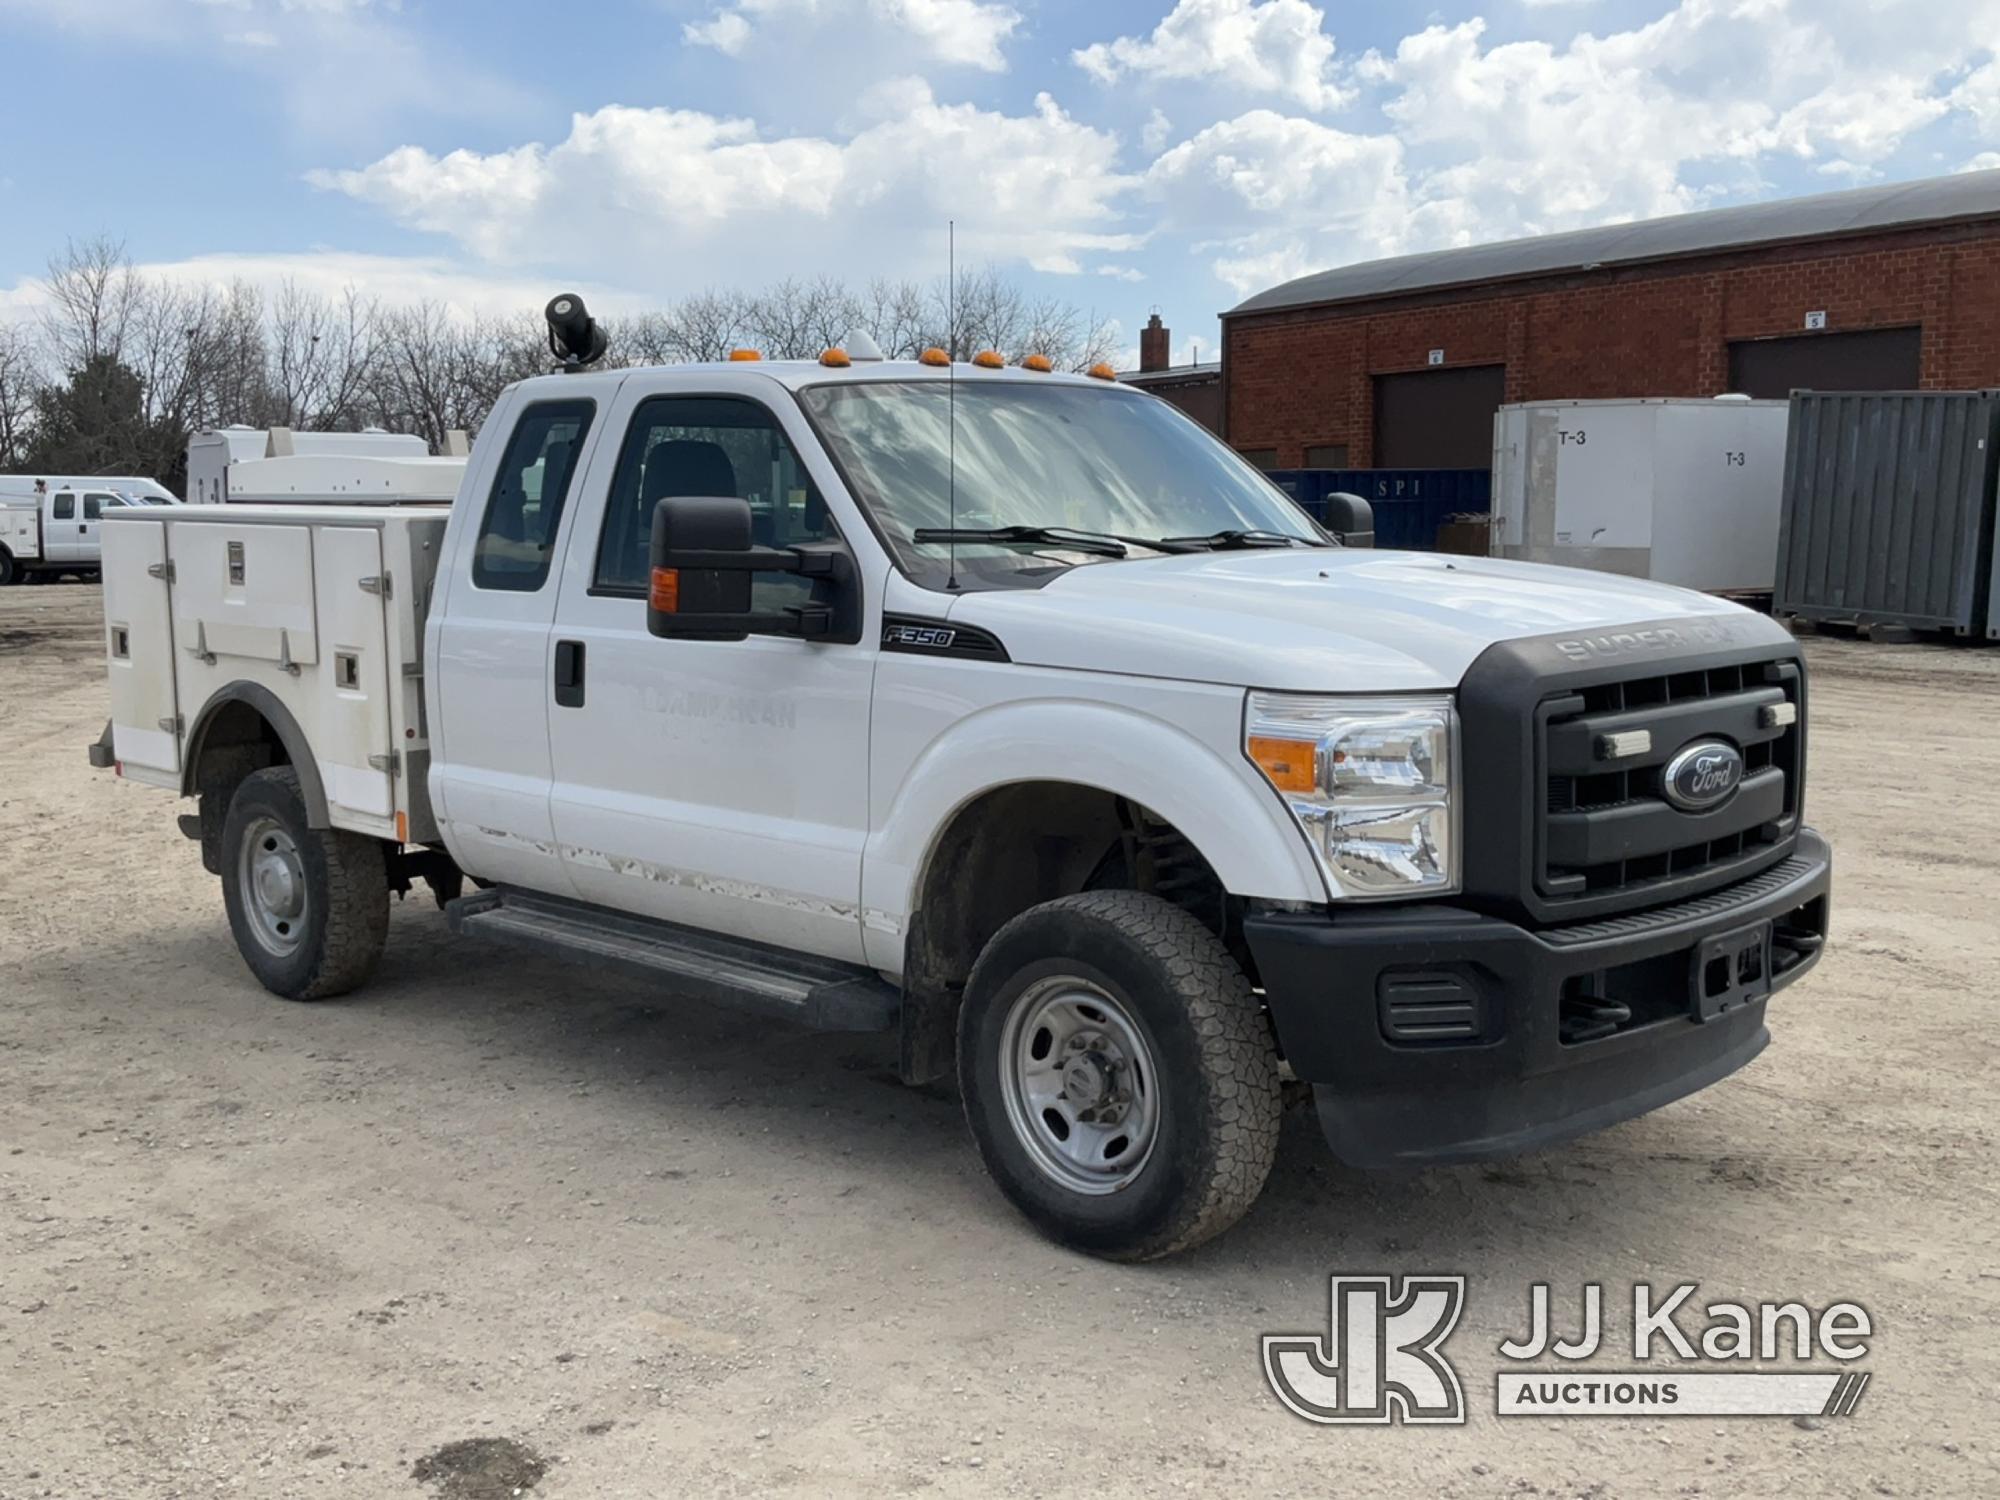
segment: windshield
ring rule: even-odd
[[[1167,402],[1136,392],[1052,382],[966,380],[952,392],[940,380],[833,383],[804,388],[799,397],[856,493],[888,538],[904,570],[926,587],[945,586],[948,543],[912,539],[919,529],[1063,528],[1139,540],[1199,537],[1231,530],[1273,532],[1318,545],[1324,540],[1307,517],[1249,465]],[[1061,538],[1005,543],[960,540],[956,545],[958,583],[968,589],[1036,586],[1070,567],[1107,560],[1106,554],[1066,548]],[[955,401],[956,507],[950,502],[954,431],[948,414]],[[1125,549],[1130,558],[1158,555],[1136,544]]]

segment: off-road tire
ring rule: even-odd
[[[349,832],[310,828],[296,771],[283,766],[259,770],[244,778],[231,797],[221,840],[221,878],[230,927],[247,966],[266,989],[285,999],[308,1001],[333,997],[358,987],[373,971],[385,942],[389,915],[388,886],[382,846],[378,841]],[[274,818],[298,847],[306,888],[305,932],[295,951],[283,958],[267,950],[253,933],[238,875],[245,837],[258,818]]]
[[[1106,889],[1065,897],[1035,907],[1003,926],[979,957],[969,978],[959,1021],[958,1068],[967,1121],[990,1173],[1007,1198],[1053,1240],[1096,1255],[1129,1262],[1157,1258],[1194,1246],[1230,1228],[1255,1201],[1272,1167],[1280,1125],[1280,1075],[1268,1021],[1243,972],[1217,937],[1193,915],[1152,894]],[[1162,1093],[1152,1151],[1132,1178],[1115,1192],[1095,1197],[1065,1187],[1040,1170],[1009,1117],[1001,1075],[1007,1014],[1027,988],[1054,974],[1084,979],[1115,998],[1144,1031]]]

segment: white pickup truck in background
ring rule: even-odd
[[[0,490],[0,585],[66,576],[96,578],[100,565],[99,523],[103,516],[119,509],[176,503],[170,493],[155,485],[153,491],[115,487],[132,481],[59,477],[38,491]]]
[[[974,1138],[1002,1190],[1064,1243],[1123,1259],[1162,1255],[1223,1230],[1253,1202],[1272,1163],[1285,1072],[1309,1084],[1332,1149],[1355,1165],[1417,1165],[1516,1153],[1649,1110],[1726,1077],[1766,1045],[1765,1001],[1817,961],[1828,923],[1830,852],[1803,822],[1806,683],[1797,644],[1768,618],[1639,579],[1499,561],[1344,549],[1211,435],[1151,395],[1038,367],[851,359],[591,371],[601,340],[570,298],[550,314],[571,370],[511,387],[490,414],[453,505],[236,506],[124,512],[103,527],[111,724],[92,761],[200,801],[181,826],[199,842],[249,969],[277,995],[316,1000],[362,983],[383,947],[390,894],[427,882],[459,932],[651,977],[665,988],[824,1028],[894,1031],[908,1081],[956,1072]]]

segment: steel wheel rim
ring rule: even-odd
[[[1144,1169],[1157,1138],[1162,1102],[1160,1076],[1144,1031],[1120,1002],[1098,985],[1074,976],[1053,976],[1030,985],[1010,1006],[1001,1034],[999,1054],[1002,1093],[1010,1126],[1039,1172],[1065,1189],[1089,1196],[1106,1196],[1128,1187]]]
[[[237,880],[242,907],[253,935],[265,950],[280,958],[292,956],[304,941],[309,909],[303,859],[291,834],[275,818],[259,817],[247,827],[238,858]]]

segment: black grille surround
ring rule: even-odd
[[[1806,718],[1805,676],[1798,644],[1783,627],[1766,617],[1733,607],[1727,613],[1520,639],[1490,646],[1467,671],[1459,694],[1465,785],[1465,903],[1541,926],[1572,923],[1679,901],[1752,877],[1787,858],[1797,841],[1803,810]],[[1712,737],[1742,750],[1747,772],[1736,793],[1715,809],[1689,814],[1668,803],[1660,792],[1661,769],[1685,744]],[[1653,747],[1641,755],[1607,761],[1597,752],[1601,736],[1644,729]],[[1766,724],[1766,707],[1793,705],[1793,724]]]

